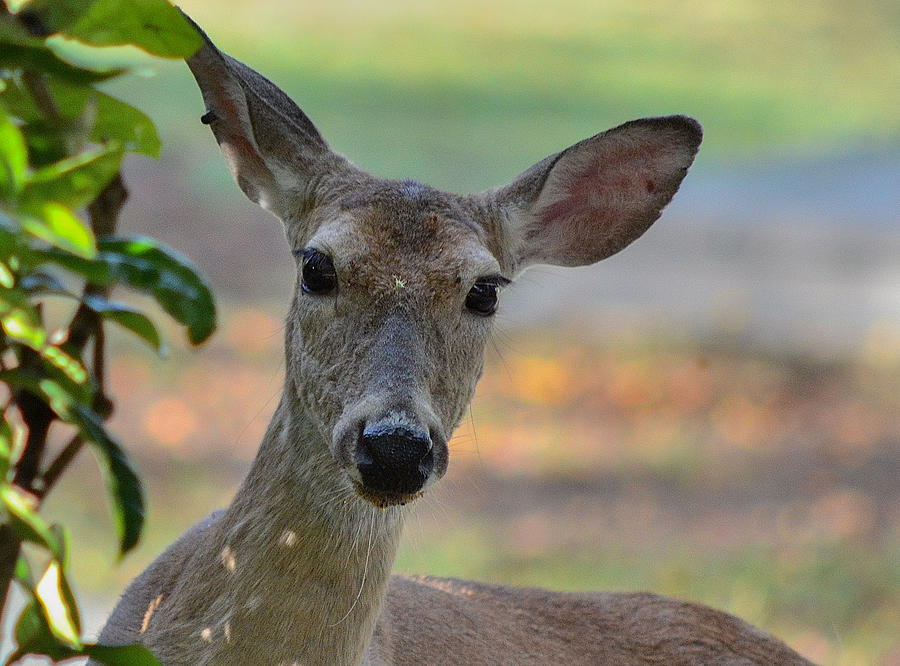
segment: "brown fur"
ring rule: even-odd
[[[103,644],[143,643],[167,665],[336,664],[808,664],[779,641],[733,617],[699,605],[646,594],[565,594],[449,580],[390,577],[406,506],[443,475],[449,462],[446,442],[462,418],[480,376],[492,319],[469,310],[466,296],[477,282],[492,276],[499,285],[533,263],[587,264],[619,251],[647,229],[675,193],[700,144],[698,123],[681,116],[634,121],[579,143],[536,164],[505,187],[472,196],[450,195],[411,181],[382,181],[362,172],[330,149],[306,116],[284,93],[257,73],[219,51],[210,41],[188,61],[206,102],[211,127],[238,184],[249,197],[281,218],[292,250],[315,250],[332,259],[338,284],[327,294],[306,294],[299,277],[287,320],[285,390],[250,472],[229,507],[191,529],[144,571],[125,592],[100,637]],[[361,432],[370,424],[392,423],[428,434],[434,463],[421,490],[397,492],[367,487],[359,471]]]
[[[405,578],[394,576],[391,583],[384,613],[390,617],[391,642],[382,655],[385,662],[399,665],[430,664],[492,664],[525,665],[568,664],[632,666],[651,664],[667,665],[764,664],[787,666],[809,663],[787,647],[739,619],[704,606],[646,593],[599,593],[563,594],[537,589],[513,588],[459,580],[428,578]]]

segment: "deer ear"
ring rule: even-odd
[[[202,93],[207,110],[200,120],[210,126],[237,183],[249,198],[285,221],[297,213],[297,196],[308,195],[307,188],[316,175],[343,159],[333,153],[312,122],[286,94],[267,79],[245,65],[220,51],[190,18],[186,16],[203,38],[203,46],[186,61]]]
[[[540,162],[516,178],[512,183],[493,192],[495,206],[501,211],[502,253],[514,272],[535,263],[573,266],[591,264],[618,252],[640,236],[658,217],[674,195],[693,160],[702,139],[702,127],[694,120],[681,115],[632,121],[580,142]]]

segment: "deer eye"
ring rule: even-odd
[[[302,280],[302,288],[305,293],[317,295],[327,294],[336,288],[337,284],[336,272],[331,258],[315,249],[307,248],[300,252],[303,261],[301,270]]]
[[[486,317],[494,314],[497,308],[498,302],[498,296],[500,284],[496,280],[486,279],[475,283],[468,293],[466,298],[465,305],[468,310],[474,314]]]

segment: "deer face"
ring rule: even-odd
[[[482,370],[483,353],[500,289],[529,264],[583,265],[596,262],[624,248],[652,224],[675,193],[700,144],[701,130],[696,121],[680,116],[633,121],[583,141],[534,165],[506,186],[468,197],[447,194],[410,181],[384,181],[364,173],[330,150],[312,123],[288,96],[261,75],[219,51],[209,40],[188,62],[208,107],[202,121],[210,125],[239,186],[249,197],[281,219],[297,263],[297,285],[288,322],[287,361],[288,397],[311,423],[340,471],[360,496],[379,506],[407,503],[447,470],[447,440],[461,419]]]
[[[330,446],[331,453],[360,495],[380,506],[407,502],[446,471],[448,458],[447,440],[462,418],[482,370],[484,349],[500,289],[506,281],[496,258],[485,245],[485,232],[461,203],[448,195],[414,183],[365,179],[357,183],[352,198],[339,200],[310,216],[314,224],[299,227],[292,243],[298,262],[298,280],[289,321],[288,366],[291,387]]]

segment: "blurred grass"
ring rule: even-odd
[[[591,102],[622,108],[657,104],[666,107],[692,104],[698,113],[709,108],[727,110],[732,124],[746,139],[759,140],[769,131],[803,130],[809,137],[834,136],[836,120],[847,131],[881,126],[896,131],[900,122],[890,111],[900,94],[891,83],[900,68],[900,15],[896,3],[880,0],[862,2],[806,1],[789,4],[748,0],[724,3],[658,1],[639,3],[565,1],[553,3],[500,1],[486,4],[469,0],[451,3],[406,1],[394,2],[271,3],[251,6],[240,3],[191,3],[189,9],[223,30],[221,39],[298,78],[312,73],[327,80],[354,79],[422,88],[435,107],[442,102],[430,93],[447,87],[462,86],[501,98],[514,91],[528,91],[559,109]]]
[[[223,49],[266,74],[293,95],[336,148],[379,175],[418,178],[451,191],[479,189],[502,182],[541,157],[603,129],[635,117],[681,112],[697,116],[708,133],[701,159],[788,149],[819,153],[848,144],[877,145],[900,132],[900,85],[900,10],[893,0],[772,2],[743,0],[727,3],[659,1],[647,3],[593,2],[438,2],[337,0],[329,3],[190,0],[181,4]],[[198,96],[183,66],[168,65],[161,80],[132,82],[121,89],[128,99],[138,99],[162,125],[163,134],[179,145],[193,145],[206,138],[193,121],[201,113]]]

